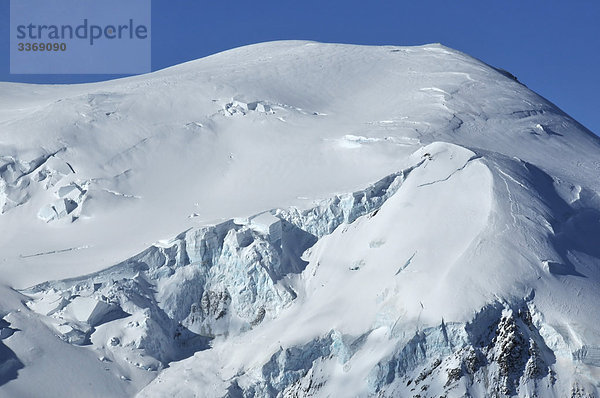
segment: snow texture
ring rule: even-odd
[[[0,83],[0,282],[0,396],[172,397],[600,397],[600,191],[600,140],[562,111],[521,84],[513,75],[438,44],[415,47],[373,47],[286,41],[247,46],[143,76],[84,85],[46,86]]]

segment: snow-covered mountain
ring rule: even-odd
[[[600,397],[600,139],[508,73],[438,44],[415,47],[372,47],[289,41],[247,46],[143,76],[85,85],[49,86],[0,83],[0,305],[0,396],[176,397]]]

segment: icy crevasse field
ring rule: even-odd
[[[327,397],[600,396],[600,139],[505,72],[441,45],[414,47],[370,47],[299,42],[275,42],[240,48],[147,75],[94,84],[66,86],[0,84],[0,282],[0,396],[66,396]]]

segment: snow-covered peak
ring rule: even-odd
[[[93,84],[52,86],[0,83],[0,247],[1,281],[17,289],[39,284],[20,293],[7,291],[6,341],[24,366],[5,388],[27,392],[27,379],[43,373],[49,362],[31,363],[21,352],[28,341],[52,341],[53,334],[72,345],[88,345],[117,381],[115,395],[136,393],[166,365],[172,365],[142,392],[147,396],[202,393],[206,396],[333,395],[516,395],[596,392],[599,347],[600,215],[600,139],[506,72],[439,44],[415,47],[357,46],[285,40],[242,47],[146,75]],[[48,329],[33,334],[30,317]],[[90,362],[82,381],[100,368]],[[101,388],[87,393],[102,396]]]

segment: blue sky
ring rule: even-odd
[[[271,40],[298,39],[361,44],[413,45],[438,42],[465,52],[490,64],[508,70],[528,86],[556,104],[595,133],[600,134],[600,101],[597,92],[600,87],[600,2],[596,0],[517,0],[492,1],[472,0],[451,1],[445,0],[376,1],[274,1],[268,0],[256,1],[152,0],[152,69],[158,69],[242,45]],[[0,0],[0,81],[47,83],[69,83],[103,80],[116,76],[88,75],[9,75],[9,0]]]

